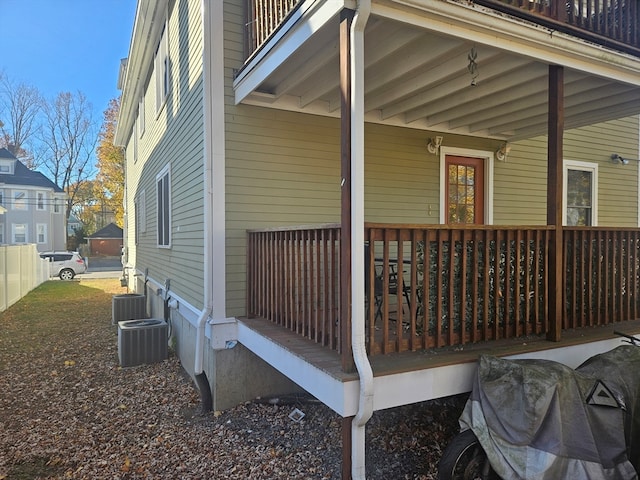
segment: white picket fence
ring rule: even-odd
[[[49,279],[49,266],[48,262],[40,258],[35,244],[21,245],[0,246],[0,312],[5,310],[15,303],[40,284]]]

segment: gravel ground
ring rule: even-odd
[[[199,396],[174,355],[162,363],[122,369],[118,366],[116,329],[110,322],[110,294],[99,298],[105,305],[102,314],[76,322],[66,317],[57,327],[50,325],[46,338],[32,337],[26,341],[30,348],[14,348],[21,330],[11,317],[0,316],[0,480],[47,478],[94,479],[201,479],[340,479],[341,459],[340,417],[311,397],[293,396],[277,399],[257,399],[227,411],[204,413],[200,411]],[[459,397],[377,412],[367,426],[367,479],[435,479],[437,461],[450,438],[457,430],[457,419],[465,399]],[[296,407],[306,415],[297,422],[288,417]]]

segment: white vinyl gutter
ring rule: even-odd
[[[352,294],[352,348],[355,366],[359,375],[359,398],[358,411],[352,422],[352,480],[366,479],[365,458],[365,427],[373,412],[373,372],[367,356],[365,342],[365,326],[364,239],[364,32],[371,10],[371,0],[359,0],[351,28],[350,61],[351,103],[351,141],[352,211],[351,228],[352,232],[351,245],[352,256],[351,260],[352,276],[351,288]]]

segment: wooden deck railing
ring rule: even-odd
[[[567,227],[564,232],[564,270],[566,274],[564,281],[566,312],[562,328],[574,328],[610,324],[640,318],[640,231],[636,229],[616,229],[597,227]]]
[[[284,228],[248,232],[247,285],[247,314],[251,317],[261,317],[334,350],[341,350],[339,330],[340,308],[340,228],[338,224],[308,227]]]
[[[376,274],[380,279],[378,291],[368,290],[368,343],[371,354],[423,349],[545,333],[548,327],[548,318],[545,301],[548,293],[547,261],[548,227],[497,227],[451,228],[442,226],[420,227],[371,225],[366,228],[369,250],[368,265],[378,265]],[[369,284],[375,280],[373,270],[369,270]],[[396,271],[401,273],[395,289],[394,276]]]
[[[473,0],[477,3],[521,17],[554,29],[559,30],[602,44],[638,55],[640,54],[640,6],[637,0]],[[300,0],[247,0],[246,31],[247,57],[251,56],[280,26],[290,13],[300,4]]]
[[[444,226],[367,224],[365,228],[365,267],[366,333],[368,352],[373,355],[469,344],[478,342],[546,334],[552,320],[548,311],[549,285],[548,250],[553,226],[452,228]],[[247,315],[261,317],[331,349],[342,351],[340,332],[341,313],[340,258],[340,228],[336,224],[314,227],[248,231],[247,288]],[[568,228],[564,232],[562,296],[566,307],[561,323],[563,329],[596,326],[636,319],[640,316],[640,229]]]

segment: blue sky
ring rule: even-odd
[[[0,69],[13,81],[34,86],[49,100],[61,92],[82,92],[92,105],[99,123],[110,99],[118,97],[117,83],[120,60],[128,56],[128,52],[137,0],[0,0]]]

